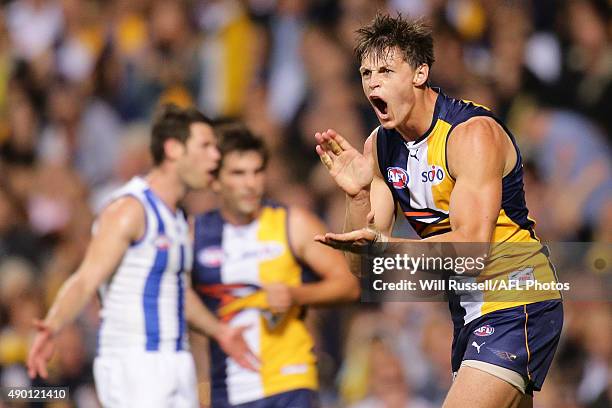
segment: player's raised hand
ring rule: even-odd
[[[353,147],[340,135],[332,129],[322,132],[318,132],[314,135],[317,141],[316,151],[322,161],[336,182],[348,195],[353,196],[368,188],[373,180],[372,159],[372,143],[370,139],[365,142],[363,155]]]
[[[55,346],[54,337],[52,331],[48,325],[42,321],[38,320],[34,320],[34,325],[37,331],[34,341],[29,353],[27,361],[27,367],[30,378],[34,378],[38,375],[45,379],[48,377],[47,364],[52,357]]]
[[[223,351],[232,358],[241,366],[252,371],[259,371],[260,364],[260,360],[252,351],[247,344],[243,336],[243,332],[248,329],[249,326],[241,326],[233,327],[226,324],[222,324],[216,337],[216,339]]]

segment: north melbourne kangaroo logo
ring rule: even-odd
[[[475,347],[477,350],[478,355],[480,352],[480,348],[487,342],[484,342],[480,345],[478,345],[474,340],[471,345]]]

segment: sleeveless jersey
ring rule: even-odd
[[[556,282],[554,270],[548,259],[547,248],[541,245],[534,231],[534,221],[529,218],[524,195],[522,159],[513,135],[487,108],[469,101],[456,100],[447,96],[437,88],[433,88],[438,93],[431,126],[423,136],[414,142],[406,142],[395,129],[378,128],[376,145],[379,168],[385,182],[391,191],[396,204],[414,229],[422,239],[451,231],[449,212],[450,198],[455,182],[448,170],[447,157],[447,144],[449,136],[455,127],[473,117],[482,116],[491,118],[501,125],[513,144],[517,155],[516,165],[502,180],[502,201],[493,236],[493,242],[505,244],[494,246],[485,271],[478,277],[461,276],[454,279],[470,282],[482,282],[489,280],[535,279],[540,282]],[[448,293],[453,320],[458,325],[466,324],[476,318],[492,311],[560,297],[558,290],[517,291],[495,290],[484,290],[465,293],[452,291]],[[508,260],[508,252],[512,253],[512,262]]]
[[[261,368],[259,372],[250,371],[241,367],[224,353],[215,342],[211,342],[211,375],[212,405],[229,403],[233,405],[261,399],[276,394],[301,388],[318,389],[317,377],[312,339],[303,321],[304,309],[295,306],[284,316],[273,316],[269,311],[262,285],[279,282],[291,286],[297,286],[312,277],[293,255],[288,237],[288,208],[266,203],[255,221],[247,225],[232,225],[223,219],[219,210],[197,216],[195,226],[195,255],[192,279],[194,288],[211,311],[215,312],[219,318],[233,326],[249,325],[243,335],[250,348],[260,358]]]
[[[101,323],[98,335],[98,355],[103,356],[129,351],[179,351],[188,349],[184,307],[185,269],[191,264],[192,251],[187,222],[181,209],[174,213],[156,196],[143,178],[135,177],[111,196],[111,202],[127,195],[133,197],[139,201],[145,210],[146,230],[143,237],[130,245],[117,269],[109,280],[100,287],[99,292],[102,305],[101,313]]]

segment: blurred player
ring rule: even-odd
[[[219,146],[222,157],[217,178],[213,183],[213,189],[220,194],[220,209],[197,216],[195,226],[195,261],[193,271],[193,286],[211,310],[215,311],[220,319],[234,327],[248,324],[245,338],[251,350],[258,355],[261,365],[259,372],[248,371],[240,367],[215,344],[211,344],[212,407],[219,408],[234,406],[247,407],[317,407],[317,373],[312,339],[304,323],[305,306],[353,300],[359,295],[358,281],[351,275],[343,254],[312,241],[314,236],[324,231],[324,225],[316,216],[300,208],[289,208],[263,200],[267,154],[262,141],[241,125],[227,125],[219,129]]]
[[[185,275],[191,264],[192,245],[185,216],[176,205],[188,190],[204,188],[209,185],[220,157],[210,121],[195,109],[182,110],[170,104],[165,107],[153,125],[151,150],[155,166],[145,178],[136,177],[114,193],[110,202],[102,211],[97,220],[94,233],[84,259],[76,272],[65,282],[44,321],[37,323],[37,334],[27,361],[30,376],[47,377],[46,364],[52,355],[55,335],[75,318],[98,289],[102,305],[98,344],[98,354],[94,362],[94,375],[100,402],[106,407],[198,407],[195,370],[186,335],[186,321],[195,328],[219,340],[224,348],[246,366],[251,364],[244,360],[249,357],[241,332],[245,328],[232,328],[217,321],[201,303],[190,287]]]
[[[317,152],[337,184],[347,193],[346,233],[320,235],[316,240],[357,253],[364,244],[389,240],[397,204],[419,236],[431,242],[507,242],[533,243],[530,248],[538,248],[523,258],[524,269],[506,270],[494,276],[479,275],[478,279],[555,281],[554,272],[534,232],[534,222],[529,219],[524,197],[521,155],[510,132],[488,109],[470,102],[452,99],[427,83],[434,59],[432,33],[421,23],[379,15],[371,24],[360,29],[356,53],[359,58],[363,89],[381,124],[367,139],[362,155],[333,130],[316,134]],[[455,329],[452,351],[452,369],[457,376],[445,402],[444,407],[532,407],[532,392],[541,388],[558,343],[563,319],[562,304],[557,290],[532,291],[512,298],[499,298],[499,292],[484,291],[474,294],[449,293],[450,307]],[[503,258],[489,264],[490,270],[500,267]],[[352,272],[357,272],[357,263],[351,261]],[[373,219],[373,224],[367,228],[367,221]]]

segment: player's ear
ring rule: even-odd
[[[183,154],[185,147],[183,143],[178,140],[173,138],[170,138],[164,141],[164,151],[165,157],[171,160],[175,160],[179,158]]]
[[[429,74],[429,66],[426,64],[421,64],[420,66],[415,69],[415,71],[413,79],[413,84],[417,87],[424,86],[427,82]]]

